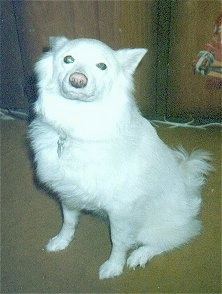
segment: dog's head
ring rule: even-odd
[[[43,55],[39,62],[38,61],[35,68],[38,76],[40,90],[52,89],[58,93],[64,98],[72,100],[76,100],[86,102],[90,102],[102,98],[110,92],[113,86],[118,80],[122,76],[129,80],[140,61],[147,51],[146,49],[122,49],[115,51],[100,41],[93,39],[79,39],[69,40],[64,37],[50,37],[50,44],[51,50]]]

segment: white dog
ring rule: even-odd
[[[112,243],[112,251],[110,257],[100,268],[99,275],[101,279],[117,276],[122,273],[125,263],[131,268],[138,266],[144,267],[149,260],[156,255],[170,250],[187,242],[201,231],[201,223],[197,218],[201,202],[200,191],[206,175],[211,168],[209,163],[210,155],[206,152],[198,150],[189,155],[182,149],[172,150],[163,143],[150,123],[142,117],[134,101],[132,76],[137,66],[147,51],[146,49],[123,49],[115,51],[100,41],[92,39],[81,39],[69,40],[64,37],[51,37],[51,50],[44,55],[36,65],[36,71],[38,78],[39,96],[35,106],[36,117],[30,128],[30,137],[35,156],[38,179],[58,195],[63,211],[63,225],[59,234],[50,240],[45,248],[49,251],[56,251],[65,249],[73,238],[80,212],[86,210],[107,215],[109,219]],[[134,250],[127,258],[128,249]]]

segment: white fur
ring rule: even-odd
[[[113,277],[121,274],[126,261],[129,267],[144,266],[152,257],[181,245],[200,233],[201,223],[197,218],[201,202],[200,189],[204,182],[205,175],[211,168],[208,162],[210,158],[209,153],[202,151],[195,151],[190,156],[182,149],[172,150],[163,143],[150,123],[142,117],[134,101],[132,76],[138,64],[146,52],[146,49],[124,49],[115,51],[99,41],[90,39],[69,40],[63,37],[50,38],[52,46],[51,52],[45,53],[36,66],[36,70],[38,78],[39,96],[35,104],[36,118],[30,126],[30,136],[35,156],[39,180],[57,193],[62,205],[64,220],[63,226],[59,234],[48,242],[46,247],[48,251],[63,250],[73,238],[78,219],[79,213],[84,209],[99,213],[104,211],[108,216],[111,228],[112,250],[110,257],[100,268],[100,279]],[[88,78],[88,85],[83,88],[74,88],[67,79],[73,72],[80,72]],[[74,56],[75,61],[69,65],[62,60],[68,55]],[[102,62],[107,65],[107,69],[101,70],[95,65]],[[133,248],[135,249],[127,259],[127,251]],[[58,144],[62,146],[59,155]]]

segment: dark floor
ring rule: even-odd
[[[61,224],[61,217],[59,209],[55,201],[48,197],[46,193],[36,187],[33,181],[33,173],[25,143],[27,124],[21,121],[2,121],[1,131],[2,135],[1,166],[2,171],[1,204],[1,293],[123,293],[221,293],[221,170],[221,134],[219,128],[209,128],[205,130],[174,128],[176,129],[159,128],[159,133],[165,142],[173,146],[181,144],[189,150],[197,147],[210,150],[214,156],[214,165],[216,169],[210,176],[203,192],[203,203],[201,215],[204,225],[203,234],[188,245],[164,255],[156,257],[143,269],[130,270],[126,268],[123,274],[117,278],[100,281],[98,277],[98,268],[108,257],[110,249],[108,230],[104,223],[90,216],[82,216],[74,241],[65,251],[58,253],[47,253],[42,249],[49,238],[58,232]]]

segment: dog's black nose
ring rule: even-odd
[[[83,73],[75,72],[71,74],[69,78],[69,81],[72,86],[76,88],[83,88],[87,85],[88,79]]]

